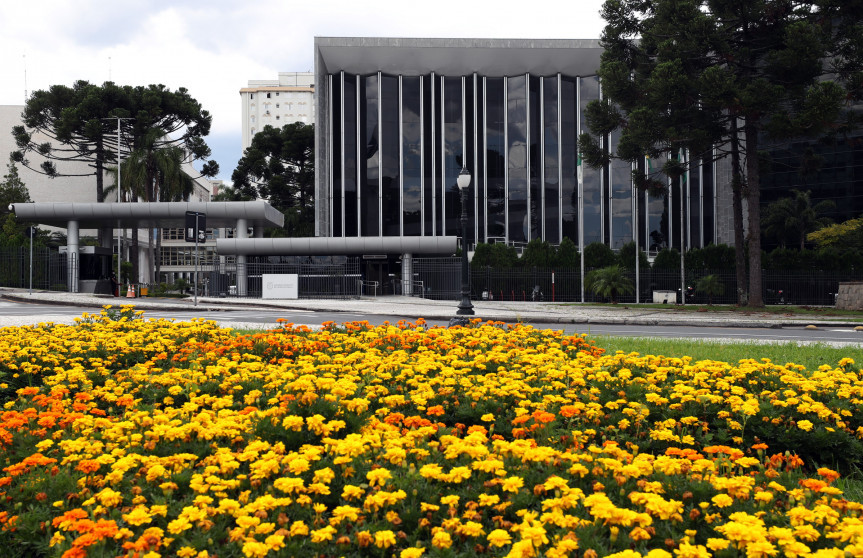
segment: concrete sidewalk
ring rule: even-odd
[[[838,327],[855,327],[863,323],[845,316],[814,316],[802,317],[764,312],[692,311],[676,306],[649,308],[630,308],[625,305],[608,306],[574,303],[544,302],[473,301],[476,317],[481,319],[508,322],[579,324],[666,325],[708,327],[751,327],[764,328],[799,327],[808,325]],[[202,311],[250,309],[255,308],[308,310],[312,311],[345,312],[374,315],[388,315],[440,320],[448,320],[455,315],[457,301],[445,300],[433,300],[403,296],[381,296],[341,300],[319,299],[275,300],[199,297],[197,308]],[[0,288],[0,298],[35,303],[68,305],[92,309],[97,309],[109,304],[116,306],[130,304],[141,310],[193,310],[193,299],[126,298],[78,293],[35,291],[31,294],[25,289]]]

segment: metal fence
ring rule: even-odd
[[[547,301],[574,302],[581,301],[581,276],[579,268],[559,269],[535,268],[492,268],[471,268],[469,281],[472,299],[519,301]],[[821,306],[834,304],[839,282],[863,279],[863,274],[850,272],[762,270],[763,297],[766,304],[788,304]],[[685,275],[687,303],[737,304],[737,289],[736,276],[733,270],[686,270]],[[448,300],[458,300],[460,296],[460,258],[414,258],[414,279],[425,282],[425,297]],[[672,292],[668,302],[680,301],[681,275],[679,270],[653,270],[648,268],[640,271],[639,290],[639,302],[653,302],[654,291]],[[697,280],[708,275],[716,275],[723,293],[709,296],[696,290]],[[634,292],[617,297],[620,303],[634,303],[637,297]],[[585,289],[584,298],[585,302],[601,302],[606,301]],[[626,275],[635,287],[636,282],[634,270]]]
[[[63,291],[68,291],[69,266],[66,255],[47,248],[34,248],[32,254],[32,288],[40,290]],[[30,251],[28,247],[5,247],[0,249],[0,286],[15,288],[30,288]],[[78,272],[74,261],[72,264],[73,276]]]
[[[230,297],[261,298],[263,294],[262,276],[269,274],[298,274],[298,297],[303,298],[316,298],[347,299],[363,295],[359,258],[348,258],[344,261],[337,263],[271,263],[267,262],[238,264],[217,262],[202,268],[204,283],[200,288],[202,293],[209,296]],[[247,278],[246,289],[238,288],[238,271]]]

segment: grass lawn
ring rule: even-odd
[[[574,306],[572,305],[585,306],[636,309],[675,312],[731,312],[746,315],[772,314],[804,317],[808,316],[845,317],[852,321],[863,321],[863,311],[842,310],[829,306],[818,307],[814,306],[770,305],[760,308],[743,307],[735,305],[714,305],[692,304],[683,305],[671,304],[619,304],[615,305],[595,303],[562,303],[561,305]]]
[[[672,357],[690,356],[694,362],[701,360],[711,360],[736,363],[744,359],[760,360],[765,358],[776,364],[794,363],[805,366],[808,370],[814,370],[823,365],[835,366],[842,358],[851,358],[857,363],[863,362],[863,348],[845,347],[835,347],[824,344],[811,344],[799,345],[793,342],[781,343],[730,342],[642,337],[590,336],[598,346],[605,348],[608,352],[622,351],[627,354],[633,352],[643,355],[662,355]]]

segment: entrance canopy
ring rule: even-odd
[[[192,211],[206,214],[208,228],[237,228],[238,220],[244,220],[244,225],[254,227],[280,227],[284,225],[284,215],[265,201],[250,201],[246,202],[186,202],[126,203],[17,203],[10,206],[19,219],[52,226],[65,227],[71,222],[76,222],[79,228],[92,229],[118,226],[122,228],[181,228],[185,226],[185,212]]]
[[[293,238],[246,238],[216,239],[217,252],[222,255],[240,255],[273,256],[285,255],[296,256],[351,255],[385,255],[398,254],[451,255],[457,250],[457,236],[425,237],[403,237],[315,237]]]

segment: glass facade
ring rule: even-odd
[[[662,173],[663,158],[646,159],[638,165],[671,189],[659,195],[633,191],[631,164],[614,160],[606,169],[592,169],[579,163],[577,135],[586,129],[584,113],[589,102],[602,98],[597,76],[535,75],[529,73],[504,76],[474,74],[457,76],[435,74],[392,75],[380,72],[360,76],[342,72],[327,75],[328,106],[330,215],[328,234],[334,236],[460,236],[461,198],[456,179],[462,166],[468,168],[472,178],[468,192],[469,242],[504,242],[517,245],[539,238],[557,245],[566,237],[577,245],[603,242],[617,250],[637,234],[641,248],[654,253],[667,246],[699,247],[715,241],[714,171],[711,163],[694,164],[684,178],[673,186]],[[604,146],[613,153],[619,137],[604,137]],[[679,212],[685,211],[682,226]]]

